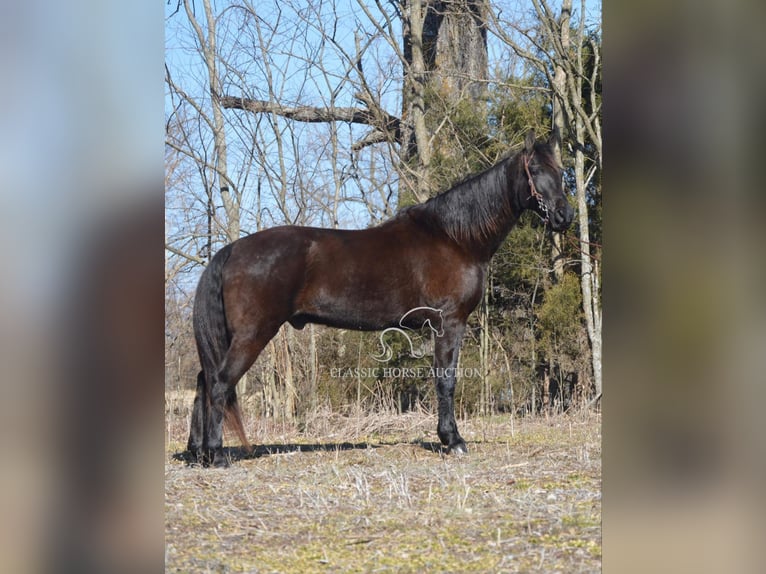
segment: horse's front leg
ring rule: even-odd
[[[458,431],[454,411],[454,393],[456,381],[456,370],[462,338],[465,328],[464,322],[450,326],[445,326],[443,334],[435,337],[435,348],[434,365],[436,373],[436,387],[438,402],[438,422],[437,433],[441,442],[445,446],[448,453],[467,454],[466,444]]]

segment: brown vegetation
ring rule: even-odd
[[[301,431],[296,424],[261,421],[256,425],[258,447],[251,458],[231,449],[235,462],[227,471],[190,467],[172,456],[182,449],[186,437],[182,417],[169,415],[166,480],[166,570],[178,572],[242,571],[247,572],[499,572],[598,572],[601,558],[600,508],[601,504],[600,416],[590,413],[519,419],[508,416],[462,420],[461,428],[471,451],[467,457],[443,456],[434,442],[435,417],[427,412],[412,412],[402,415],[318,416]]]

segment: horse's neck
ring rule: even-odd
[[[482,259],[489,261],[498,250],[518,221],[518,216],[512,215],[503,219],[501,226],[496,234],[483,244],[483,249],[479,249],[482,253]]]
[[[523,210],[515,183],[514,173],[518,168],[515,163],[515,158],[511,158],[502,168],[502,172],[495,175],[500,180],[496,182],[486,182],[490,195],[483,198],[489,205],[488,213],[489,217],[482,227],[485,232],[473,238],[474,247],[480,251],[487,262],[495,254],[517,222]]]
[[[509,192],[505,185],[496,190],[497,197],[482,197],[479,204],[471,195],[472,189],[465,187],[457,188],[452,191],[453,195],[450,199],[454,205],[465,206],[466,212],[461,214],[461,228],[464,232],[458,237],[455,229],[454,208],[445,210],[446,217],[444,223],[448,233],[466,248],[475,253],[477,258],[487,261],[493,256],[518,220],[519,213],[504,195]]]

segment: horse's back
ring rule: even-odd
[[[466,290],[474,292],[482,274],[469,265],[451,241],[437,237],[406,217],[394,219],[380,226],[362,230],[339,230],[291,226],[271,228],[243,238],[234,243],[224,273],[224,297],[230,322],[245,325],[264,320],[273,328],[286,321],[299,328],[310,322],[351,329],[376,330],[398,324],[402,316],[414,308],[424,306],[462,307],[466,299],[475,299]],[[467,271],[470,276],[470,286],[465,284]]]

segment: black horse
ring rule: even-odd
[[[528,132],[523,150],[422,204],[406,208],[384,224],[365,230],[337,230],[292,226],[275,227],[242,238],[220,249],[202,274],[196,293],[193,324],[202,371],[198,375],[188,448],[193,457],[220,467],[229,464],[222,448],[223,416],[233,425],[244,445],[248,445],[238,408],[235,386],[285,321],[300,330],[309,322],[347,329],[374,331],[399,326],[419,328],[439,312],[440,330],[436,333],[434,362],[438,403],[438,437],[448,452],[467,452],[466,444],[458,432],[454,414],[455,369],[467,318],[481,299],[489,261],[525,209],[533,209],[555,232],[567,229],[574,215],[563,191],[561,168],[553,155],[552,142],[536,142],[533,131]]]

